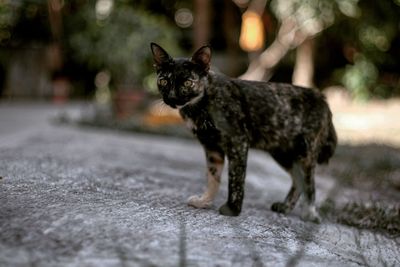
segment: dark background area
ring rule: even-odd
[[[398,0],[328,1],[324,0],[304,1],[238,1],[227,0],[207,1],[194,0],[132,1],[100,0],[96,1],[76,0],[69,1],[55,0],[7,0],[0,3],[0,98],[33,98],[37,99],[72,98],[90,98],[96,93],[95,76],[104,69],[110,73],[110,87],[112,95],[119,90],[142,90],[146,92],[155,92],[151,85],[152,63],[148,42],[155,41],[164,46],[175,56],[190,56],[191,52],[203,44],[211,44],[214,51],[214,64],[217,69],[231,76],[238,76],[245,72],[250,62],[275,41],[287,15],[296,22],[294,27],[301,28],[304,33],[310,30],[303,25],[316,23],[320,29],[308,35],[307,39],[313,39],[313,85],[321,89],[334,85],[342,85],[357,99],[388,98],[400,95],[399,59],[400,55],[400,4]],[[261,47],[253,51],[247,51],[240,46],[239,39],[243,33],[243,14],[251,9],[255,10],[262,22],[264,36]],[[292,73],[297,61],[298,44],[291,47],[273,68],[273,73],[267,78],[273,81],[292,82]],[[281,10],[292,10],[291,14],[283,14]],[[252,8],[257,2],[261,2],[261,7]]]

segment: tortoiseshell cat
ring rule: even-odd
[[[316,90],[285,84],[239,80],[210,71],[211,50],[209,46],[204,46],[197,50],[191,58],[171,58],[165,50],[155,43],[150,43],[158,76],[157,83],[164,102],[173,108],[177,108],[188,126],[204,147],[208,169],[206,190],[202,195],[189,197],[189,205],[198,208],[209,208],[218,191],[225,157],[228,161],[229,188],[228,201],[218,210],[222,215],[239,216],[242,207],[248,150],[254,148],[266,151],[289,173],[292,179],[292,185],[284,201],[273,203],[271,209],[276,212],[287,213],[291,211],[302,193],[307,204],[303,218],[317,222],[321,221],[314,205],[315,199],[314,170],[317,164],[326,163],[333,154],[337,143],[336,133],[331,119],[332,115],[323,95]]]

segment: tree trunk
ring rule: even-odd
[[[304,41],[296,50],[296,59],[292,79],[293,84],[306,87],[313,87],[314,65],[314,39],[310,38]]]
[[[260,56],[251,61],[247,71],[242,75],[239,78],[247,80],[268,80],[271,78],[273,69],[288,52],[292,48],[296,47],[304,41],[306,37],[302,31],[300,31],[295,21],[291,19],[285,19],[282,23],[279,29],[278,35],[271,45],[265,50],[260,54]]]
[[[48,6],[49,20],[50,28],[52,33],[53,43],[50,48],[51,48],[50,55],[50,67],[53,71],[57,71],[62,69],[63,65],[62,44],[63,25],[62,16],[62,0],[47,0]]]
[[[211,16],[210,0],[194,0],[194,11],[195,13],[194,17],[193,44],[195,49],[198,49],[200,47],[209,43],[210,34]]]
[[[251,61],[247,71],[242,75],[239,78],[246,80],[268,80],[271,78],[273,69],[279,62],[287,53],[290,47],[284,45],[278,41],[276,39],[260,56]]]
[[[224,60],[224,69],[221,69],[224,73],[230,76],[237,76],[242,71],[242,67],[240,53],[241,51],[237,44],[239,38],[240,30],[240,23],[238,20],[239,13],[234,3],[230,0],[224,0],[223,19],[223,30],[224,38],[226,42],[226,60]]]

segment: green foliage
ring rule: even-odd
[[[396,90],[400,93],[399,85],[385,84],[380,77],[387,71],[392,72],[400,67],[398,60],[392,55],[399,52],[399,48],[393,44],[399,40],[400,10],[400,0],[382,0],[378,1],[370,0],[291,0],[285,1],[271,0],[271,10],[279,21],[283,21],[287,18],[294,20],[301,31],[310,36],[320,35],[328,35],[330,40],[341,44],[344,51],[346,46],[354,51],[353,56],[344,55],[348,61],[342,69],[335,71],[337,80],[350,90],[356,99],[365,100],[374,97],[390,97]]]
[[[293,20],[295,20],[297,25],[306,33],[311,36],[317,34],[333,24],[337,18],[341,16],[353,17],[359,17],[360,11],[357,5],[358,1],[359,0],[292,0],[286,1],[272,0],[271,3],[271,9],[280,22],[289,17]]]
[[[170,51],[177,52],[178,48],[176,43],[177,35],[177,31],[169,25],[167,21],[161,17],[153,15],[147,12],[120,2],[116,0],[107,15],[107,10],[102,10],[97,6],[91,4],[87,4],[68,22],[71,34],[69,38],[69,43],[72,50],[72,54],[78,61],[83,63],[93,70],[99,70],[104,69],[108,70],[111,74],[114,84],[132,84],[141,85],[147,76],[153,72],[151,55],[149,46],[150,42],[159,42]]]
[[[344,46],[348,46],[356,51],[355,56],[348,59],[352,65],[347,65],[342,71],[342,75],[338,78],[346,88],[350,90],[356,99],[365,100],[374,97],[386,98],[396,91],[395,85],[385,84],[380,77],[386,72],[398,68],[399,64],[393,56],[396,48],[394,44],[399,33],[400,13],[400,2],[393,0],[384,0],[380,1],[361,1],[359,4],[360,14],[356,19],[344,20],[334,26],[338,28],[336,39],[340,40]]]
[[[344,70],[341,81],[346,88],[351,91],[354,97],[359,100],[366,100],[370,98],[369,88],[377,83],[379,74],[377,69],[375,65],[363,55],[361,54],[355,57],[355,61],[353,65],[347,65]]]
[[[0,1],[0,45],[4,44],[6,42],[10,39],[11,35],[11,30],[12,28],[16,23],[18,16],[17,12],[16,12],[19,5],[12,2],[13,1],[7,0],[9,1]]]

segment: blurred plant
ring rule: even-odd
[[[0,4],[0,44],[2,45],[8,41],[11,37],[11,30],[12,28],[16,23],[18,16],[16,15],[18,15],[16,11],[19,6],[19,4],[11,1],[10,0],[8,1],[1,1]]]
[[[30,1],[14,0],[0,0],[0,47],[3,48],[24,47],[32,43],[48,43],[50,38],[50,34],[47,17],[42,15],[47,13],[47,4],[45,1],[35,0]],[[0,56],[5,60],[9,58],[9,52],[7,52],[0,50]]]
[[[368,100],[370,97],[369,88],[377,83],[379,73],[375,65],[363,55],[359,54],[360,55],[355,56],[355,61],[353,65],[347,65],[344,70],[343,74],[341,76],[341,81],[346,88],[351,91],[354,97],[358,100]]]
[[[246,79],[267,80],[271,78],[273,70],[278,63],[284,58],[291,49],[299,48],[307,44],[317,36],[322,35],[329,36],[329,40],[341,43],[344,55],[336,55],[345,58],[349,64],[341,70],[337,80],[347,87],[357,99],[367,99],[373,95],[384,97],[389,96],[388,90],[395,91],[396,89],[382,83],[381,75],[384,70],[397,74],[398,63],[393,55],[400,52],[394,44],[399,41],[400,9],[400,0],[384,0],[380,1],[368,0],[361,1],[357,0],[289,0],[285,1],[271,0],[267,8],[276,18],[278,26],[273,38],[268,38],[268,47],[251,61],[247,71],[240,77]],[[304,57],[296,57],[295,65],[299,58],[312,62],[312,52],[309,44],[308,56]],[[398,93],[400,93],[399,83],[393,82],[392,86],[397,87]],[[346,52],[346,48],[351,48],[352,52],[350,56]],[[330,52],[318,51],[318,55],[324,53],[324,57]],[[312,68],[309,72],[312,77]],[[298,54],[301,49],[297,49]]]
[[[386,98],[396,93],[400,93],[400,84],[396,83],[388,84],[381,78],[384,73],[397,73],[399,65],[395,55],[400,52],[395,43],[399,41],[399,31],[400,17],[398,16],[400,9],[400,2],[397,0],[384,0],[382,1],[366,1],[360,2],[360,15],[354,20],[344,20],[337,24],[336,36],[344,45],[345,49],[351,47],[352,53],[347,53],[346,58],[352,65],[347,65],[342,71],[339,79],[352,93],[355,98],[361,100],[365,100],[374,97]]]
[[[111,76],[111,85],[116,86],[125,85],[142,87],[144,82],[149,75],[153,72],[152,63],[149,50],[149,44],[153,41],[160,43],[173,53],[179,49],[176,43],[177,32],[164,18],[150,14],[146,11],[135,8],[121,1],[103,0],[99,0],[94,4],[90,2],[79,8],[79,12],[72,17],[68,22],[69,31],[72,33],[69,39],[69,43],[72,50],[72,55],[80,62],[86,64],[88,68],[96,71],[105,70],[109,72]]]
[[[291,20],[294,21],[296,27],[307,35],[314,35],[320,32],[334,23],[337,16],[340,15],[340,11],[347,16],[352,17],[358,16],[359,12],[357,4],[358,0],[337,0],[333,1],[329,0],[299,0],[283,1],[273,0],[271,3],[271,9],[272,11],[279,21]]]
[[[335,23],[336,17],[341,16],[357,17],[360,13],[357,4],[358,0],[292,0],[284,1],[272,0],[269,6],[270,10],[277,20],[279,24],[275,38],[266,50],[261,53],[259,57],[252,61],[247,71],[240,77],[244,79],[267,80],[271,78],[272,74],[272,70],[283,58],[290,50],[298,47],[308,40],[312,39],[318,34]]]
[[[107,104],[110,102],[111,98],[111,94],[109,86],[110,78],[110,74],[106,71],[101,71],[96,75],[95,80],[96,90],[95,97],[96,103],[102,105]]]

